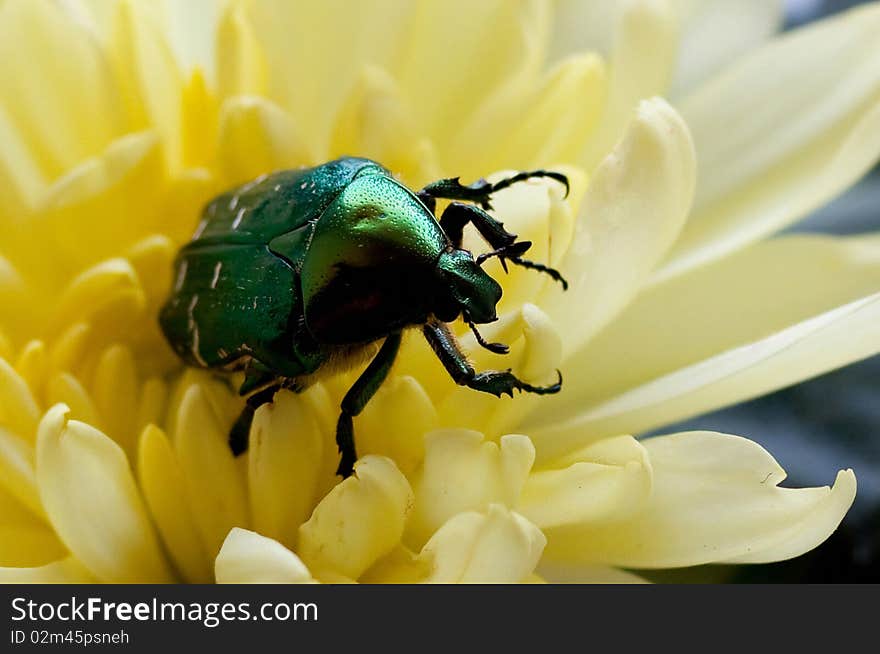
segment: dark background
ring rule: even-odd
[[[789,475],[783,486],[793,487],[830,485],[839,469],[853,468],[859,485],[855,503],[836,533],[819,548],[794,560],[772,564],[731,567],[711,566],[653,574],[650,578],[667,581],[700,581],[841,583],[880,582],[880,355],[750,402],[663,428],[662,433],[702,429],[740,434],[760,443],[777,459]],[[838,199],[808,217],[789,231],[855,234],[880,230],[880,167],[875,167],[871,174]],[[857,0],[787,0],[786,30],[860,4]]]

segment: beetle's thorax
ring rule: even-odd
[[[333,344],[368,342],[410,326],[424,323],[432,310],[437,260],[446,247],[446,239],[435,218],[411,192],[388,176],[371,171],[359,176],[340,193],[319,218],[301,272],[305,323],[318,343]]]

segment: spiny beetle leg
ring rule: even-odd
[[[513,390],[517,390],[541,395],[558,393],[561,389],[562,383],[561,373],[557,370],[558,380],[555,384],[547,386],[534,386],[521,381],[508,370],[506,371],[488,371],[476,374],[466,385],[470,388],[495,395],[499,397],[503,394],[513,396]]]
[[[386,378],[395,360],[401,341],[401,335],[398,333],[387,336],[380,350],[341,401],[341,412],[337,425],[336,440],[341,459],[336,473],[344,478],[352,474],[354,464],[357,458],[353,429],[353,417],[359,415]]]
[[[477,203],[487,210],[491,209],[490,196],[494,193],[517,183],[533,178],[547,178],[552,179],[564,185],[565,189],[565,197],[567,197],[570,189],[568,177],[560,172],[543,170],[523,171],[494,183],[481,179],[469,185],[462,185],[458,177],[439,180],[425,186],[417,195],[433,211],[435,199],[463,200]]]
[[[561,373],[557,372],[559,376],[557,383],[549,386],[533,386],[518,379],[509,371],[490,371],[477,373],[469,363],[454,336],[446,324],[436,321],[425,324],[423,330],[426,339],[447,371],[456,383],[480,391],[490,393],[499,397],[503,394],[513,395],[513,389],[538,394],[554,394],[561,390],[562,380]]]
[[[468,223],[472,223],[481,235],[492,248],[497,250],[510,247],[516,242],[517,236],[505,230],[503,224],[478,207],[453,201],[444,211],[440,218],[441,227],[452,243],[453,247],[460,248],[462,244],[463,229]],[[527,246],[518,253],[523,253],[529,247]]]
[[[247,400],[245,406],[230,430],[229,437],[229,446],[234,456],[238,456],[248,449],[249,434],[255,412],[261,405],[271,402],[276,392],[282,388],[283,382],[278,382],[250,396]]]

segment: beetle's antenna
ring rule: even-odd
[[[489,342],[485,341],[477,329],[476,325],[469,319],[466,322],[474,334],[477,341],[481,346],[497,354],[508,354],[509,348],[506,344],[495,342]]]
[[[548,274],[552,278],[561,284],[564,290],[568,290],[568,281],[555,269],[542,264],[523,259],[517,256],[507,257],[511,262],[524,268],[531,269]]]

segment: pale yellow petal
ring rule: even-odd
[[[603,162],[592,178],[582,205],[571,248],[559,267],[571,285],[567,292],[549,293],[542,307],[555,322],[562,335],[566,352],[571,352],[614,317],[635,294],[654,266],[674,242],[689,210],[695,183],[695,164],[693,148],[687,127],[675,111],[659,98],[642,103],[623,140]]]
[[[598,565],[569,565],[552,562],[541,562],[536,570],[547,583],[566,584],[643,584],[650,583],[645,579],[633,573],[616,568]]]
[[[320,478],[324,470],[325,446],[329,446],[331,441],[320,430],[307,404],[299,396],[287,391],[281,391],[276,394],[273,403],[262,406],[255,414],[250,434],[248,462],[248,479],[249,497],[254,529],[261,534],[279,541],[290,547],[295,547],[299,526],[306,521],[319,497],[319,489],[323,484]]]
[[[63,372],[55,374],[48,382],[46,394],[47,405],[51,406],[60,403],[67,405],[70,409],[72,418],[91,425],[99,429],[103,428],[93,399],[77,378],[69,373]]]
[[[534,571],[547,541],[539,529],[522,516],[497,504],[492,504],[486,513],[468,512],[458,514],[443,525],[432,537],[422,550],[419,559],[431,565],[432,571],[426,581],[430,583],[517,583],[526,579]]]
[[[42,276],[53,272],[59,284],[67,281],[73,271],[120,254],[120,249],[154,233],[158,225],[169,218],[161,206],[168,186],[162,158],[162,148],[154,132],[141,132],[121,137],[98,156],[83,161],[54,183],[47,193],[40,222],[34,228],[48,231],[45,236],[60,255],[50,270],[39,269]]]
[[[58,584],[63,583],[68,584],[72,583],[79,584],[95,583],[95,578],[82,564],[73,557],[69,557],[38,567],[8,567],[0,568],[0,583],[9,584],[41,583]]]
[[[880,239],[876,236],[841,238],[800,235],[771,240],[703,268],[700,274],[672,279],[642,295],[605,331],[563,365],[563,369],[589,370],[573,381],[571,397],[552,398],[537,406],[527,426],[543,455],[547,446],[549,454],[608,435],[639,432],[778,389],[880,351],[880,335],[872,322],[880,311]]]
[[[595,134],[583,152],[579,163],[591,171],[613,148],[619,139],[623,137],[642,100],[665,93],[674,65],[677,41],[677,17],[669,0],[646,0],[622,3],[614,32],[613,48],[609,62],[608,88],[600,122]]]
[[[400,35],[410,33],[405,26],[413,5],[395,0],[374,0],[370,2],[351,2],[347,0],[327,0],[323,2],[294,3],[283,0],[261,0],[246,4],[246,15],[262,48],[268,70],[267,96],[291,113],[298,124],[309,126],[309,149],[314,151],[318,160],[327,160],[327,144],[332,121],[345,95],[362,66],[368,64],[384,65],[403,54]]]
[[[27,384],[11,365],[4,360],[0,358],[0,421],[14,432],[29,438],[33,438],[39,418],[39,408],[36,401]]]
[[[193,514],[186,499],[186,485],[183,474],[171,444],[162,430],[152,424],[144,429],[139,440],[137,464],[137,476],[150,513],[176,569],[186,581],[193,583],[207,583],[211,581],[211,561],[202,543]]]
[[[258,38],[252,25],[245,15],[240,3],[231,3],[220,20],[216,41],[217,92],[219,98],[224,99],[236,95],[261,95],[265,93],[268,73],[264,55]]]
[[[171,580],[171,574],[122,450],[102,433],[84,423],[67,419],[68,409],[63,405],[55,405],[40,422],[37,444],[36,474],[42,502],[54,526],[64,543],[93,574],[103,581],[128,582],[159,582]]]
[[[760,49],[716,77],[681,102],[681,112],[691,129],[697,151],[700,180],[692,216],[659,274],[669,277],[721,256],[784,227],[835,197],[862,176],[880,158],[880,43],[876,37],[880,27],[880,7],[874,4],[790,33]]]
[[[416,379],[410,376],[393,376],[386,381],[356,420],[357,445],[359,454],[379,454],[390,457],[402,471],[409,476],[422,462],[425,450],[424,435],[437,427],[437,411],[430,396]]]
[[[32,444],[23,438],[0,426],[0,486],[25,507],[36,517],[45,518],[45,513],[39,497],[35,473],[35,453]]]
[[[669,93],[678,96],[697,87],[713,74],[760,46],[781,28],[784,16],[784,2],[780,0],[763,0],[759,2],[731,2],[727,0],[678,0],[679,27],[680,37],[677,62]]]
[[[307,568],[296,555],[277,541],[249,530],[233,528],[226,538],[215,562],[215,577],[217,583],[311,583],[313,580]]]
[[[498,444],[487,440],[478,432],[460,429],[436,431],[425,435],[425,458],[422,470],[416,475],[414,480],[415,508],[407,527],[407,542],[418,547],[450,518],[464,511],[486,511],[490,504],[500,503],[511,507],[516,505],[521,491],[528,477],[535,455],[533,446],[525,435],[505,435]]]
[[[230,529],[237,526],[247,527],[249,522],[246,489],[242,471],[228,445],[228,432],[231,422],[224,429],[219,422],[210,402],[208,394],[201,384],[195,383],[188,387],[184,394],[177,412],[176,428],[174,434],[174,445],[185,483],[187,496],[205,549],[209,557],[215,557]]]
[[[142,4],[128,0],[123,0],[117,4],[112,41],[112,46],[116,55],[115,62],[118,76],[123,82],[123,95],[130,120],[136,128],[155,128],[162,138],[166,160],[173,167],[179,166],[182,153],[181,122],[183,78],[168,41],[162,31],[156,16]]]
[[[320,578],[325,570],[355,579],[378,560],[397,546],[403,533],[405,519],[413,504],[412,491],[406,479],[389,459],[373,455],[362,458],[355,465],[355,474],[338,484],[318,504],[309,520],[301,526],[298,552],[310,569]]]
[[[6,113],[14,124],[18,133],[26,139],[28,149],[46,177],[52,179],[87,157],[96,154],[124,129],[124,117],[121,112],[118,92],[108,59],[88,30],[71,18],[61,3],[44,0],[9,0],[0,6],[0,60],[19,63],[0,68],[0,95]]]
[[[337,115],[330,142],[330,157],[344,156],[354,154],[374,159],[396,174],[412,188],[418,188],[439,177],[440,172],[433,146],[416,120],[410,107],[392,76],[381,68],[365,67],[358,76],[349,94]]]
[[[245,182],[258,176],[282,168],[290,168],[312,163],[312,156],[299,134],[293,119],[279,107],[267,100],[253,96],[238,96],[225,102],[221,109],[218,150],[218,164],[223,177],[229,185]]]
[[[546,559],[563,563],[598,563],[640,568],[655,568],[689,566],[729,560],[764,561],[793,557],[815,548],[833,532],[852,503],[855,493],[855,478],[851,471],[840,472],[833,488],[786,489],[777,487],[786,474],[768,453],[755,443],[740,437],[708,432],[690,432],[644,440],[654,471],[654,487],[648,504],[644,510],[626,519],[584,529],[573,528],[564,534],[558,532],[549,540]]]
[[[92,385],[92,398],[101,417],[102,426],[108,435],[112,438],[133,458],[136,436],[134,420],[137,416],[137,405],[140,389],[135,360],[130,350],[124,346],[114,345],[103,352],[97,364]]]
[[[552,542],[553,533],[549,528],[571,525],[583,525],[609,520],[621,519],[639,510],[650,495],[652,484],[652,471],[650,459],[642,446],[630,436],[622,436],[604,440],[566,456],[564,461],[555,462],[550,467],[533,472],[526,481],[517,510],[546,533]]]
[[[37,396],[42,398],[49,363],[47,349],[45,343],[40,340],[31,340],[22,347],[15,363],[15,369]]]

